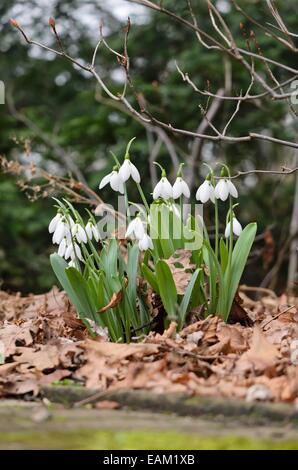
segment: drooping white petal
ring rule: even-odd
[[[233,217],[233,225],[232,230],[233,228],[233,234],[239,237],[242,231],[242,227],[238,220],[237,221],[236,217]],[[228,238],[229,238],[231,231],[231,222],[228,222],[228,223],[225,230],[225,237]]]
[[[190,196],[190,190],[187,183],[183,180],[181,181],[182,189],[182,193],[183,193],[185,197],[189,198]]]
[[[239,237],[242,231],[242,227],[239,221],[234,217],[233,220],[233,233],[237,236]]]
[[[215,190],[212,184],[209,181],[209,198],[214,204],[215,202]]]
[[[173,186],[173,199],[175,199],[179,198],[182,194],[183,191],[182,186],[182,178],[178,177],[177,178]]]
[[[57,226],[55,231],[53,235],[53,243],[55,243],[60,244],[60,243],[65,235],[65,231],[66,225],[65,223],[60,221]]]
[[[107,174],[109,175],[104,176],[99,185],[99,189],[101,189],[109,183],[112,175],[112,173]]]
[[[49,233],[53,233],[55,230],[57,226],[57,225],[61,219],[61,215],[62,214],[58,213],[56,215],[51,221],[48,228],[49,232]]]
[[[66,238],[63,238],[60,244],[59,243],[58,254],[59,256],[64,257],[66,250],[67,247]]]
[[[85,231],[83,227],[82,226],[78,224],[78,228],[77,235],[79,237],[80,241],[80,243],[83,242],[83,243],[87,243],[88,239],[87,241],[87,236]]]
[[[229,195],[230,189],[228,183],[226,179],[220,179],[215,188],[215,193],[214,191],[215,196],[217,199],[221,199],[222,201],[226,201]]]
[[[131,175],[131,170],[130,161],[127,159],[125,159],[119,170],[119,175],[122,181],[122,182],[126,182],[129,178]]]
[[[225,234],[225,238],[229,238],[230,236],[231,227],[231,223],[229,221],[227,225],[226,224]]]
[[[202,203],[206,203],[209,199],[210,195],[210,190],[209,183],[206,179],[199,187],[196,193],[196,199],[202,202]]]
[[[138,244],[139,248],[141,251],[145,251],[149,248],[153,249],[153,243],[150,237],[146,234],[144,234],[142,238],[143,239],[140,239]]]
[[[83,259],[81,252],[81,250],[78,244],[76,243],[74,243],[74,250],[76,255],[78,259],[82,261]]]
[[[93,224],[90,222],[88,222],[85,227],[85,230],[89,240],[92,240],[93,236],[93,232],[92,228]]]
[[[130,162],[130,165],[131,175],[133,179],[136,183],[140,183],[141,180],[140,175],[138,170],[134,164]]]
[[[94,238],[96,241],[97,242],[98,242],[100,238],[100,234],[98,229],[97,226],[96,226],[92,224],[92,231]]]
[[[160,180],[155,187],[153,193],[153,198],[154,200],[158,199],[161,195],[162,187],[162,180]]]
[[[117,192],[119,191],[119,186],[121,182],[119,175],[117,171],[113,171],[112,174],[110,181],[110,185],[113,190]]]
[[[161,195],[163,199],[168,199],[173,197],[173,189],[170,183],[166,177],[163,177],[161,181],[162,181],[162,184]]]
[[[140,218],[138,217],[134,220],[136,220],[136,223],[134,229],[134,233],[135,237],[139,240],[143,238],[144,234],[144,226]]]
[[[235,186],[231,180],[227,180],[230,195],[235,198],[238,198],[238,192]]]
[[[119,177],[119,183],[118,192],[123,195],[124,193],[124,184],[120,179]]]
[[[144,235],[145,232],[143,223],[139,216],[132,220],[128,226],[127,230],[125,234],[125,238],[132,237],[130,236],[134,235],[136,239],[141,240]]]
[[[134,228],[136,223],[136,219],[133,219],[129,224],[126,231],[125,236],[125,238],[127,238],[131,236],[134,232]]]
[[[66,260],[71,257],[72,259],[73,255],[73,247],[72,242],[67,248],[64,256]]]

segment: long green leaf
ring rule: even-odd
[[[191,299],[194,287],[196,283],[197,278],[201,270],[199,267],[193,274],[189,283],[186,290],[179,308],[179,324],[178,326],[180,330],[183,326],[188,309]]]
[[[173,277],[170,269],[167,263],[163,260],[159,260],[156,265],[156,277],[159,288],[160,297],[161,297],[163,305],[166,311],[171,318],[177,318],[177,292]]]
[[[249,223],[244,229],[238,239],[235,245],[232,256],[230,279],[229,285],[227,285],[229,280],[229,274],[226,270],[224,277],[224,282],[228,295],[225,312],[223,312],[225,315],[225,321],[228,318],[235,295],[241,278],[253,243],[256,235],[257,225],[256,223]]]
[[[64,289],[68,296],[71,302],[74,306],[79,316],[83,309],[81,304],[76,293],[68,279],[67,274],[66,276],[65,270],[68,266],[65,260],[56,253],[55,253],[50,256],[50,260],[52,268],[63,289]]]
[[[81,308],[80,314],[95,321],[95,314],[96,312],[94,308],[90,299],[90,294],[88,291],[88,285],[86,281],[78,270],[72,267],[65,268],[65,272],[68,280],[76,294],[76,295],[80,302]]]

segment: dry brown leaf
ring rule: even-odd
[[[192,254],[191,250],[180,249],[175,252],[169,259],[165,260],[171,270],[178,294],[183,295],[188,285],[192,275],[192,273],[195,268],[195,266],[190,260]]]
[[[158,353],[159,349],[158,344],[144,343],[132,343],[128,344],[106,343],[100,343],[92,340],[88,340],[81,346],[85,349],[95,351],[98,357],[102,356],[109,359],[109,363],[113,363],[129,357],[129,356],[140,357]]]
[[[241,356],[237,364],[238,368],[239,367],[247,366],[258,372],[265,372],[270,374],[276,366],[278,361],[279,353],[278,349],[271,343],[268,340],[264,334],[258,326],[255,326],[253,332],[250,349]]]
[[[103,313],[107,311],[112,308],[116,307],[121,301],[123,297],[123,289],[122,289],[116,293],[113,293],[113,294],[109,303],[105,306],[100,309],[97,313]],[[125,285],[124,287],[126,288],[128,284],[128,281],[126,277],[125,281]]]
[[[17,354],[14,355],[14,360],[19,363],[25,363],[31,366],[36,368],[36,370],[41,371],[48,369],[53,369],[59,365],[59,360],[58,347],[50,345],[43,346],[41,344],[37,350],[26,348],[21,347],[16,350]]]

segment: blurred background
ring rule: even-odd
[[[91,76],[65,60],[34,46],[28,46],[18,32],[9,25],[9,18],[16,18],[29,37],[56,48],[56,40],[48,24],[48,17],[53,16],[65,48],[73,56],[90,63],[94,48],[99,38],[99,23],[103,20],[105,37],[113,49],[123,52],[123,29],[129,15],[132,23],[129,38],[129,51],[132,78],[139,98],[149,104],[152,114],[164,121],[189,130],[196,130],[202,120],[200,106],[206,107],[206,98],[196,94],[182,80],[175,66],[175,62],[190,75],[198,87],[205,89],[209,86],[215,92],[224,86],[224,69],[231,68],[231,94],[238,94],[249,85],[249,76],[239,64],[231,63],[216,51],[209,51],[200,46],[194,34],[159,13],[123,0],[25,0],[2,0],[0,7],[0,78],[6,86],[6,103],[0,106],[0,155],[26,164],[30,163],[62,177],[71,176],[85,182],[98,193],[99,180],[113,167],[110,150],[121,157],[129,140],[136,135],[132,151],[133,160],[141,172],[143,188],[149,196],[156,179],[152,166],[153,158],[167,167],[173,180],[178,161],[188,162],[195,151],[196,169],[193,175],[193,194],[207,172],[203,162],[214,166],[217,161],[227,162],[234,171],[255,169],[279,169],[281,165],[296,166],[297,157],[292,149],[259,141],[231,145],[206,141],[194,148],[193,141],[188,136],[159,133],[137,122],[99,89]],[[22,178],[0,173],[0,288],[26,293],[47,291],[56,282],[49,263],[49,255],[53,249],[47,226],[54,213],[53,201],[46,196],[30,202]],[[294,174],[289,176],[249,175],[236,180],[240,195],[237,216],[243,225],[251,221],[258,221],[258,238],[246,271],[244,282],[283,291],[287,286],[289,253],[292,239],[290,233],[296,178]],[[297,122],[286,102],[273,102],[269,99],[258,103],[244,103],[231,129],[234,136],[246,134],[250,131],[268,134],[283,139],[296,140]],[[96,65],[101,76],[114,93],[121,92],[125,76],[114,57],[107,49],[100,49]],[[243,48],[252,25],[234,9],[229,1],[219,0],[217,5]],[[294,55],[278,43],[260,33],[257,39],[267,56],[293,67],[297,65]],[[297,31],[296,0],[279,1],[280,11],[290,30]],[[264,0],[239,1],[257,21],[265,23],[268,14]],[[205,2],[195,1],[193,6],[199,22],[207,32],[213,33]],[[233,110],[233,103],[223,102],[214,117],[215,125],[222,128]],[[185,2],[163,1],[183,17],[189,17]],[[115,195],[106,187],[100,194],[105,202],[113,203]],[[135,95],[129,91],[129,99],[137,107]],[[131,187],[130,200],[137,200],[137,195]],[[212,216],[205,210],[206,219],[212,226]]]

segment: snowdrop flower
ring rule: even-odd
[[[237,220],[235,216],[233,216],[233,234],[239,237],[242,231],[242,227],[238,220]],[[230,237],[231,229],[231,221],[229,221],[226,227],[225,232],[225,238],[229,238]]]
[[[119,170],[119,176],[122,181],[122,182],[126,182],[131,176],[136,183],[140,183],[141,180],[139,172],[135,165],[131,162],[129,156],[126,156],[124,161]]]
[[[145,251],[149,248],[153,249],[154,248],[152,240],[149,235],[148,236],[145,232],[143,236],[139,241],[138,244],[139,248],[141,251]]]
[[[215,200],[214,193],[214,188],[210,180],[207,178],[199,187],[196,193],[196,198],[197,200],[203,202],[201,203],[205,203],[209,200],[211,200],[214,204]]]
[[[226,201],[229,196],[230,195],[235,198],[239,197],[238,196],[238,192],[231,180],[225,178],[221,178],[218,182],[215,188],[214,194],[217,199],[221,199],[222,201]]]
[[[132,235],[134,235],[136,239],[141,240],[143,237],[145,233],[143,222],[139,216],[138,216],[130,222],[128,226],[127,230],[125,234],[125,238],[127,238],[131,236]]]
[[[77,258],[82,261],[83,261],[83,259],[79,245],[74,241],[72,241],[72,242],[67,248],[64,256],[66,260],[69,258],[71,258],[71,260],[75,260]]]
[[[75,223],[75,224],[72,228],[71,232],[73,237],[75,237],[78,243],[87,243],[87,237],[86,233],[84,229],[79,223]]]
[[[67,240],[65,236],[60,243],[58,249],[58,255],[62,257],[64,257],[67,247]]]
[[[59,222],[61,221],[62,217],[62,216],[60,212],[58,212],[55,217],[51,220],[48,228],[49,232],[49,233],[53,233],[56,229]]]
[[[113,171],[104,177],[100,183],[99,188],[100,190],[104,187],[109,183],[111,187],[114,191],[119,192],[124,195],[124,188],[122,179],[121,179],[118,170],[117,172],[117,167],[114,167]]]
[[[162,176],[160,181],[157,184],[154,189],[153,194],[153,199],[155,200],[159,198],[168,199],[173,197],[173,189],[170,183],[165,175],[163,176]]]
[[[188,198],[189,196],[190,198],[190,192],[189,188],[187,184],[183,179],[182,176],[177,176],[177,177],[172,189],[173,193],[173,198],[176,199],[183,195]]]
[[[57,224],[56,228],[53,234],[52,240],[53,244],[60,244],[63,238],[68,235],[69,231],[69,228],[67,224],[64,219],[61,219]]]
[[[91,241],[94,236],[95,241],[98,242],[100,238],[100,235],[98,229],[90,219],[85,227],[85,231],[87,235],[89,240]]]

